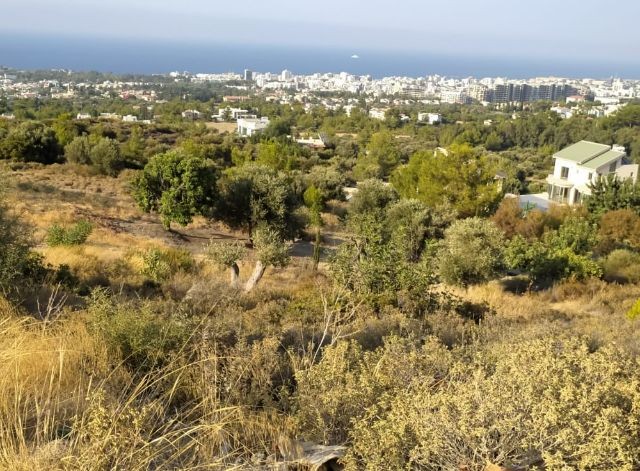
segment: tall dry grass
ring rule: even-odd
[[[195,355],[181,355],[160,370],[142,374],[128,370],[90,329],[81,316],[47,325],[19,316],[9,304],[0,299],[0,469],[14,470],[67,469],[105,470],[118,469],[136,470],[159,469],[240,469],[238,463],[273,456],[278,437],[291,429],[290,420],[273,409],[256,410],[245,406],[227,405],[222,401],[214,379],[220,359],[212,352]]]

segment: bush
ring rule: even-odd
[[[68,144],[64,147],[64,155],[68,163],[87,165],[91,163],[91,145],[87,136],[80,136],[75,138]]]
[[[562,241],[568,241],[563,238],[557,238],[556,232],[550,232],[542,241],[527,241],[521,236],[515,236],[507,246],[505,252],[505,265],[511,269],[521,270],[529,274],[532,281],[537,282],[548,282],[569,279],[583,280],[592,277],[602,277],[602,269],[590,256],[575,253],[570,247],[562,246]]]
[[[44,270],[40,256],[32,251],[32,245],[30,229],[18,217],[11,213],[5,203],[0,192],[0,292],[6,292],[16,287],[18,280],[32,280],[41,276]]]
[[[640,254],[624,249],[618,249],[610,253],[601,263],[605,280],[610,282],[633,283],[640,282]]]
[[[596,225],[583,218],[572,216],[566,219],[559,227],[551,243],[557,247],[568,248],[577,254],[585,255],[589,253],[597,242],[597,238],[596,233],[597,229]]]
[[[189,271],[194,267],[194,261],[189,252],[185,250],[150,248],[142,254],[142,267],[140,273],[154,282],[159,283],[167,280],[180,270]]]
[[[186,321],[175,316],[163,316],[153,311],[153,305],[146,303],[139,306],[131,304],[118,304],[103,290],[97,290],[93,292],[89,312],[92,317],[93,326],[105,340],[109,348],[133,370],[142,372],[165,365],[171,360],[173,354],[183,347],[188,340],[191,329],[187,327]]]
[[[506,238],[510,239],[516,235],[520,235],[529,240],[539,238],[543,233],[548,222],[546,214],[537,209],[532,209],[527,211],[523,210],[520,206],[519,200],[515,198],[504,199],[491,219],[505,234]]]
[[[107,138],[103,138],[90,150],[90,159],[93,166],[102,174],[110,176],[116,176],[123,167],[124,162],[121,156],[120,146],[116,140]]]
[[[609,211],[603,214],[600,220],[600,228],[598,234],[599,240],[599,244],[598,248],[601,254],[617,248],[629,247],[634,248],[640,248],[640,216],[634,211],[630,209],[621,209],[619,210]]]
[[[12,129],[4,139],[0,139],[0,159],[6,159],[23,162],[37,162],[45,164],[50,164],[56,161],[60,152],[60,148],[54,131],[50,128],[40,123],[34,122],[24,122]]]
[[[401,389],[385,394],[352,422],[351,447],[345,460],[347,470],[364,469],[423,469],[427,470],[460,469],[479,470],[488,469],[487,463],[517,469],[635,469],[639,459],[640,437],[637,433],[637,408],[640,403],[640,391],[636,386],[640,378],[636,361],[616,347],[606,347],[593,352],[585,340],[549,338],[516,343],[508,342],[477,354],[469,361],[458,355],[448,370],[430,371],[413,376],[392,378],[403,385]],[[413,352],[423,364],[446,358],[444,351]],[[346,391],[372,391],[371,381],[356,381]],[[389,372],[376,365],[371,376],[381,378]],[[316,404],[323,404],[329,396],[319,387]]]
[[[84,244],[92,232],[93,228],[92,224],[86,220],[82,220],[68,228],[66,228],[59,224],[55,224],[50,227],[47,233],[46,242],[50,247],[61,246],[75,246]]]
[[[630,320],[634,320],[640,318],[640,300],[639,300],[634,303],[634,304],[629,311],[628,311],[626,315]]]
[[[495,225],[501,229],[509,239],[517,233],[517,229],[523,218],[523,212],[520,206],[519,198],[505,198],[500,204],[491,219]]]
[[[466,285],[483,282],[497,275],[503,264],[503,255],[504,243],[502,232],[490,221],[478,217],[454,222],[445,232],[445,238],[438,252],[437,259],[439,273],[442,279],[449,284]]]
[[[324,349],[322,359],[316,364],[296,373],[298,387],[296,393],[296,420],[303,438],[324,443],[344,443],[348,438],[348,431],[356,424],[375,413],[377,409],[376,404],[385,403],[415,378],[428,379],[430,374],[442,375],[447,371],[450,355],[443,346],[430,337],[421,348],[415,346],[411,341],[395,337],[385,338],[384,346],[372,352],[366,352],[356,341],[342,341]],[[402,469],[388,465],[373,469]]]

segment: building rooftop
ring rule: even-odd
[[[611,151],[611,146],[587,141],[580,141],[554,154],[554,157],[572,161],[582,165],[593,159]]]
[[[622,152],[611,150],[608,151],[582,164],[582,166],[587,168],[596,170],[596,169],[627,155]]]

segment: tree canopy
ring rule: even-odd
[[[427,151],[418,152],[411,157],[408,164],[397,169],[391,176],[391,182],[401,196],[420,200],[431,206],[435,206],[450,203],[458,212],[461,217],[486,215],[490,214],[502,198],[500,186],[495,178],[495,170],[485,155],[465,144],[461,145],[454,145],[446,152],[438,151],[434,153]]]
[[[5,159],[26,162],[37,162],[47,164],[53,163],[57,160],[61,150],[55,133],[52,129],[41,123],[35,122],[24,122],[12,128],[4,139],[0,141],[0,158]]]
[[[171,222],[176,222],[184,226],[190,223],[195,215],[211,215],[218,200],[217,183],[218,173],[211,161],[186,154],[179,150],[173,150],[153,157],[133,182],[133,194],[141,209],[147,212],[155,211],[159,213],[166,229],[170,228]]]
[[[255,228],[261,223],[267,223],[270,227],[275,229],[286,239],[291,240],[299,234],[302,224],[296,216],[295,211],[302,203],[300,194],[296,192],[290,177],[269,167],[255,164],[247,164],[241,167],[235,167],[227,170],[220,180],[220,189],[221,201],[218,207],[218,217],[232,227],[247,231],[251,237]]]

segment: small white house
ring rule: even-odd
[[[559,115],[562,119],[567,119],[572,117],[573,116],[573,112],[574,111],[569,108],[559,106],[555,106],[550,108],[550,111],[554,112]]]
[[[222,120],[228,116],[232,120],[236,120],[242,118],[248,118],[255,117],[255,115],[250,115],[249,111],[245,109],[228,107],[220,107],[218,114],[213,116],[214,118]]]
[[[442,118],[440,114],[436,113],[432,113],[420,112],[422,113],[418,113],[418,121],[421,122],[428,122],[428,124],[433,125],[441,122]]]
[[[250,137],[259,132],[265,129],[269,124],[269,118],[265,117],[259,118],[239,118],[237,121],[237,131],[239,135],[244,136]]]
[[[196,110],[186,110],[181,113],[181,114],[183,118],[187,119],[196,120],[201,118],[202,117],[202,113]]]
[[[386,119],[386,113],[387,109],[373,108],[369,110],[369,117],[375,119],[383,121]]]
[[[637,181],[639,165],[635,164],[627,164],[624,146],[612,146],[586,141],[581,141],[560,151],[553,156],[555,163],[554,172],[547,177],[549,200],[572,205],[580,203],[583,195],[591,195],[589,185],[595,182],[598,178],[613,174],[622,179],[632,179],[633,183]]]

